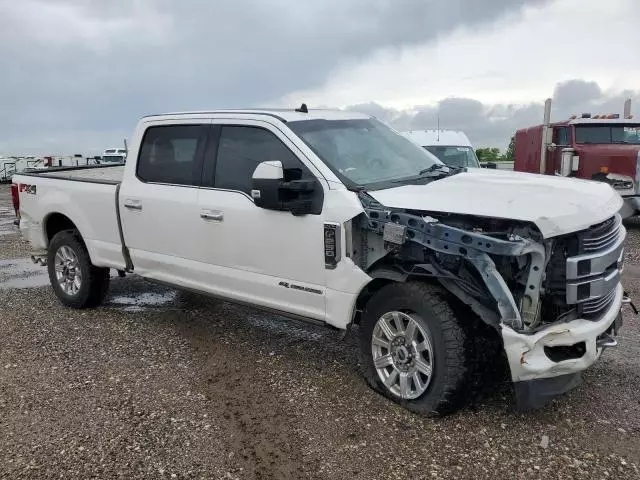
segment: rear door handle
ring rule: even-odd
[[[215,210],[210,210],[204,209],[206,210],[201,210],[200,215],[200,216],[203,220],[221,222],[223,221],[223,212]]]
[[[127,208],[133,210],[142,210],[142,204],[140,200],[129,199],[125,199],[124,204],[125,208]]]

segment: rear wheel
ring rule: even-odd
[[[74,230],[68,230],[57,233],[51,240],[48,248],[47,263],[50,281],[56,295],[65,306],[76,308],[88,308],[100,306],[106,296],[109,284],[109,269],[97,267],[92,264],[87,250],[78,232]]]
[[[361,321],[360,350],[363,373],[370,386],[395,402],[414,412],[435,415],[448,413],[460,407],[464,402],[467,383],[468,363],[471,357],[466,333],[447,300],[447,292],[440,287],[418,282],[401,284],[391,284],[378,291],[367,304]]]

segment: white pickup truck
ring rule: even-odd
[[[369,116],[349,112],[308,110],[305,105],[295,110],[245,110],[166,114],[142,118],[136,129],[126,165],[52,169],[13,177],[22,235],[32,243],[34,261],[47,265],[53,289],[63,304],[73,308],[98,307],[107,293],[110,269],[133,273],[154,281],[342,329],[358,324],[363,376],[373,388],[414,412],[442,415],[464,405],[471,377],[489,361],[506,357],[520,408],[536,408],[579,383],[581,372],[597,360],[605,348],[615,346],[625,295],[620,280],[626,231],[617,213],[623,201],[606,183],[500,171],[451,169],[425,150]],[[496,345],[503,357],[487,355],[487,345]]]

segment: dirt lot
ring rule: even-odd
[[[498,388],[479,404],[442,419],[426,419],[407,412],[369,390],[358,373],[354,332],[342,340],[334,332],[156,287],[137,278],[113,279],[108,305],[94,311],[75,311],[61,308],[50,290],[45,270],[27,261],[27,247],[13,228],[8,186],[0,186],[0,478],[114,478],[319,479],[459,478],[463,479],[640,478],[640,319],[625,311],[625,324],[617,349],[609,350],[585,376],[585,385],[531,415],[514,413],[509,385]],[[625,280],[628,291],[640,304],[640,224],[630,224]]]

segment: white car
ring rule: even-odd
[[[47,265],[53,290],[64,305],[74,308],[97,307],[107,295],[110,268],[137,274],[148,279],[343,330],[358,323],[363,375],[373,388],[412,411],[431,414],[448,413],[466,402],[470,378],[505,351],[520,408],[535,408],[577,384],[581,372],[595,362],[606,348],[614,346],[625,298],[620,276],[626,232],[617,213],[623,201],[609,185],[571,179],[481,169],[453,170],[403,136],[367,115],[341,111],[311,111],[304,106],[295,110],[238,110],[167,114],[143,118],[136,128],[127,165],[91,167],[18,175],[13,178],[22,234],[31,242],[33,261]]]
[[[471,143],[465,133],[461,131],[451,130],[412,130],[403,132],[403,135],[418,145],[424,148],[437,157],[445,164],[452,167],[477,168],[481,166]]]

